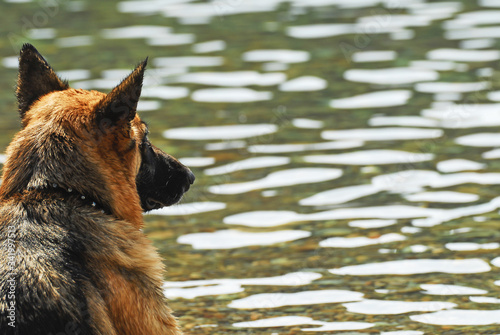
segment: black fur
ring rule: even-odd
[[[19,112],[22,118],[31,105],[42,96],[51,92],[64,90],[69,88],[68,83],[60,79],[44,58],[40,54],[31,44],[24,44],[20,52],[19,65],[19,76],[17,94]]]

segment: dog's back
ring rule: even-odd
[[[88,246],[84,233],[79,226],[86,221],[91,229],[97,228],[97,224],[88,219],[80,210],[72,210],[56,199],[47,198],[42,201],[36,198],[41,196],[33,193],[15,201],[2,201],[0,209],[0,258],[9,260],[8,267],[0,267],[0,298],[1,304],[9,307],[0,311],[0,328],[2,334],[24,335],[73,334],[107,334],[97,330],[89,308],[89,290],[98,290],[92,284],[92,271],[85,260],[85,250]],[[79,225],[71,225],[76,219]]]

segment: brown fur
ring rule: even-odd
[[[141,63],[128,77],[109,94],[68,88],[33,47],[28,45],[22,49],[17,95],[23,127],[9,146],[0,189],[0,326],[3,334],[98,334],[107,335],[182,334],[161,291],[164,268],[158,253],[140,230],[143,226],[142,211],[175,203],[194,180],[192,173],[176,160],[151,145],[147,139],[147,128],[136,113],[146,62]],[[7,248],[9,241],[16,246],[16,312],[17,328],[7,326],[9,300],[7,296],[9,272]],[[162,180],[166,177],[175,181],[167,189]],[[10,238],[8,227],[15,227],[15,237]],[[98,207],[88,205],[89,198],[96,202]],[[83,194],[87,200],[81,200]]]

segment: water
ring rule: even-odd
[[[140,109],[142,118],[150,123],[151,140],[192,168],[198,178],[181,204],[147,214],[145,231],[160,252],[168,268],[163,289],[184,328],[188,334],[272,334],[322,333],[405,335],[444,334],[500,334],[500,234],[498,229],[500,201],[500,103],[500,42],[500,0],[430,2],[425,0],[243,0],[229,1],[157,0],[108,2],[93,0],[47,3],[24,0],[3,1],[0,61],[0,154],[19,127],[13,89],[18,64],[16,56],[21,42],[32,41],[61,75],[75,87],[108,91],[117,84],[142,58],[150,57]]]

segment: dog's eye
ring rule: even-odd
[[[147,154],[152,150],[152,146],[150,142],[145,138],[140,144],[139,147],[143,154]]]

